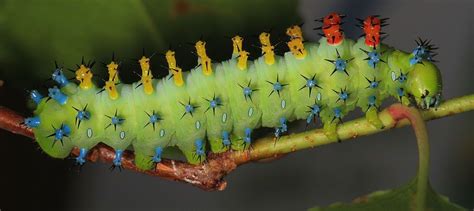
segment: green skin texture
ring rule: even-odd
[[[34,129],[36,140],[44,151],[52,157],[63,158],[68,156],[73,147],[90,149],[100,142],[104,143],[113,148],[123,150],[133,148],[135,155],[135,164],[142,169],[150,169],[154,166],[151,160],[156,147],[177,146],[183,153],[189,163],[197,164],[205,160],[205,155],[200,158],[196,155],[195,141],[199,139],[203,140],[205,150],[217,153],[229,150],[222,144],[222,131],[229,131],[232,150],[244,150],[250,146],[244,144],[245,128],[269,127],[274,128],[281,127],[280,118],[284,117],[289,122],[309,117],[308,107],[316,103],[322,107],[319,117],[324,125],[327,137],[337,138],[336,129],[339,119],[334,119],[334,108],[339,107],[343,116],[358,107],[366,113],[366,118],[376,127],[382,127],[377,115],[377,108],[385,98],[392,96],[407,105],[412,97],[419,106],[425,101],[429,102],[441,92],[441,78],[438,68],[430,62],[424,60],[422,64],[409,65],[409,60],[413,55],[392,48],[382,44],[375,49],[382,54],[381,59],[386,62],[379,62],[374,69],[367,64],[367,54],[360,49],[370,51],[374,50],[364,44],[364,38],[360,38],[357,42],[347,39],[337,46],[328,45],[324,37],[317,43],[305,43],[308,55],[303,59],[297,59],[288,51],[283,57],[277,56],[274,65],[267,65],[262,57],[250,63],[245,71],[237,69],[236,58],[213,65],[214,73],[209,76],[204,76],[200,66],[185,74],[185,85],[179,88],[168,77],[153,80],[155,91],[150,95],[145,94],[142,87],[136,88],[137,84],[121,84],[117,86],[120,96],[117,100],[110,100],[107,92],[97,93],[100,89],[95,87],[84,91],[72,82],[60,89],[69,96],[66,105],[60,105],[53,100],[42,100],[34,113],[41,118],[41,125]],[[71,127],[72,131],[68,138],[63,138],[63,143],[54,143],[54,137],[45,138],[54,132],[52,125],[58,129],[63,123]],[[342,59],[352,59],[347,65],[348,76],[343,71],[336,71],[333,75],[334,65],[324,59],[337,60],[336,48]],[[82,108],[87,104],[92,119],[82,121],[79,129],[75,124],[76,111],[71,107]],[[118,116],[125,119],[115,130],[113,126],[105,129],[111,121],[104,115],[113,116],[117,109]],[[310,79],[314,74],[317,83],[321,88],[313,87],[310,96],[308,87],[301,89],[307,83],[302,75]],[[146,112],[150,114],[154,111],[163,119],[155,124],[155,130],[151,124],[145,127],[149,120]],[[279,94],[270,92],[274,89],[270,83],[276,82],[277,75],[281,84],[287,84]],[[251,99],[245,98],[241,86],[246,87],[250,80],[252,89],[257,89],[252,94]],[[208,106],[214,95],[220,99],[222,105],[213,110]],[[338,100],[339,96],[334,92],[345,88],[349,94],[347,101]],[[189,101],[196,106],[192,116],[185,113],[184,105]],[[374,80],[381,81],[378,88],[366,88],[369,84],[366,79]],[[372,95],[376,96],[376,107],[368,107],[368,98]],[[408,74],[408,80],[402,83],[396,79],[401,73]],[[403,88],[406,94],[400,98],[397,93],[397,88]]]

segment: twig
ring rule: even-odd
[[[127,151],[124,155],[122,162],[124,168],[176,181],[186,182],[205,190],[221,190],[225,189],[227,183],[223,180],[224,176],[231,172],[238,166],[253,161],[257,161],[280,156],[295,151],[337,142],[339,140],[328,139],[320,128],[296,134],[292,134],[280,138],[275,145],[272,137],[263,138],[256,140],[251,150],[239,151],[233,151],[217,154],[210,153],[207,163],[199,165],[191,165],[183,162],[164,159],[162,162],[157,164],[155,170],[145,171],[140,171],[133,163],[134,156],[132,152]],[[408,125],[409,121],[402,119],[389,111],[394,105],[379,113],[379,117],[385,126],[384,130],[375,128],[363,118],[361,118],[339,125],[337,131],[340,141],[346,140],[360,136],[373,134],[394,128]],[[474,95],[466,96],[449,100],[440,105],[437,109],[432,109],[421,112],[424,120],[430,120],[474,110]],[[34,138],[33,134],[31,130],[18,124],[23,121],[23,117],[4,107],[0,107],[0,128],[32,138]],[[99,143],[88,155],[88,160],[92,162],[101,161],[111,164],[115,154],[112,148]],[[71,154],[74,156],[78,156],[78,150],[74,149]]]

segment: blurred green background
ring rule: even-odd
[[[403,50],[413,49],[415,37],[429,38],[440,47],[438,59],[443,78],[445,99],[473,93],[474,46],[471,40],[474,35],[474,21],[471,16],[474,9],[474,2],[466,0],[442,1],[340,1],[284,0],[272,1],[164,0],[122,0],[110,1],[88,0],[42,0],[0,0],[0,79],[5,82],[0,91],[0,104],[12,108],[25,115],[31,114],[26,105],[27,94],[24,89],[38,88],[42,91],[54,67],[54,59],[67,68],[80,62],[81,57],[107,63],[113,51],[124,64],[121,73],[127,83],[138,79],[133,73],[139,67],[130,59],[139,57],[144,47],[148,54],[164,52],[170,46],[177,50],[178,62],[186,70],[196,65],[196,59],[187,43],[197,41],[201,36],[208,42],[209,56],[217,61],[228,59],[231,53],[231,43],[227,37],[238,33],[245,36],[245,46],[256,58],[259,50],[251,46],[258,42],[253,35],[272,29],[272,41],[284,40],[284,29],[290,25],[302,23],[306,38],[312,42],[320,38],[312,28],[320,26],[312,20],[334,11],[348,15],[343,27],[348,37],[357,38],[361,31],[355,27],[354,19],[376,14],[391,18],[385,30],[390,36],[385,42]],[[0,172],[0,210],[125,210],[138,209],[191,210],[299,210],[318,205],[326,205],[336,201],[348,202],[355,197],[377,190],[400,186],[411,179],[417,167],[417,154],[414,136],[408,127],[366,137],[357,138],[352,141],[294,153],[275,162],[244,165],[227,177],[229,184],[224,192],[204,192],[189,185],[167,181],[131,172],[110,172],[105,164],[87,164],[81,173],[71,170],[72,162],[49,158],[29,139],[0,131],[0,158],[3,162]],[[474,143],[472,123],[474,116],[472,112],[429,122],[428,127],[431,139],[431,183],[436,190],[467,209],[474,207]],[[155,75],[165,74],[163,57],[155,56],[151,61]],[[104,77],[106,70],[99,64],[93,70],[100,77]],[[290,131],[302,130],[305,124],[293,123]],[[360,113],[354,112],[352,117],[361,117]]]

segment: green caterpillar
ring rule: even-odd
[[[247,62],[249,53],[242,49],[243,38],[237,36],[232,39],[234,49],[232,59],[219,63],[213,63],[206,53],[205,42],[199,41],[195,44],[199,66],[188,72],[183,72],[176,62],[174,52],[170,50],[165,53],[170,74],[162,79],[154,79],[150,68],[149,57],[143,56],[138,62],[142,70],[141,80],[133,84],[122,84],[118,75],[118,64],[113,60],[108,66],[109,78],[101,90],[92,83],[92,63],[81,63],[75,72],[79,85],[69,82],[58,65],[51,78],[60,86],[51,88],[46,99],[37,91],[31,91],[31,97],[38,104],[33,116],[23,122],[33,129],[37,142],[46,153],[55,158],[66,158],[74,146],[80,149],[80,155],[75,159],[79,165],[84,164],[88,150],[101,142],[117,150],[113,166],[120,167],[123,151],[132,146],[135,156],[135,164],[141,169],[151,169],[161,158],[164,149],[169,146],[177,146],[183,153],[189,163],[196,164],[204,161],[208,150],[217,153],[232,149],[241,150],[249,148],[252,143],[252,131],[257,127],[274,127],[276,140],[286,131],[288,122],[303,119],[309,124],[320,118],[324,125],[325,132],[328,137],[337,138],[336,128],[346,114],[358,107],[366,113],[367,120],[375,127],[383,127],[376,113],[383,99],[392,96],[407,105],[413,102],[421,108],[435,107],[440,101],[442,84],[439,70],[433,63],[432,52],[435,48],[427,42],[421,40],[413,52],[406,53],[380,43],[380,27],[384,25],[384,20],[372,15],[360,21],[366,35],[356,41],[345,38],[340,28],[341,16],[334,12],[321,19],[324,36],[316,43],[304,42],[300,26],[289,27],[287,33],[291,38],[287,43],[290,51],[276,57],[269,33],[263,33],[259,36],[263,56],[251,62]]]

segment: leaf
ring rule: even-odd
[[[334,211],[347,210],[351,211],[364,210],[382,210],[386,211],[393,210],[414,210],[414,205],[417,179],[416,178],[407,184],[398,188],[390,190],[377,191],[365,196],[359,197],[353,200],[353,202],[349,204],[345,203],[335,203],[326,207],[315,207],[308,210],[312,211]],[[426,202],[426,210],[467,210],[460,206],[450,202],[448,198],[435,192],[429,184],[428,188]]]

